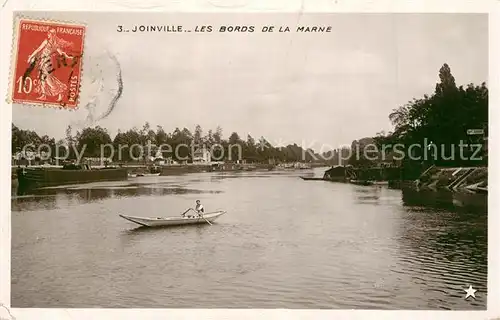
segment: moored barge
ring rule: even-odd
[[[71,165],[66,165],[61,168],[47,167],[49,168],[39,167],[18,167],[16,171],[19,187],[23,189],[32,189],[62,185],[86,183],[102,181],[111,181],[126,180],[128,176],[127,168],[103,167],[105,168],[91,168],[88,164],[80,165],[69,164]]]

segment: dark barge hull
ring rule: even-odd
[[[161,171],[160,176],[166,176],[186,174],[190,173],[213,172],[230,172],[251,171],[264,170],[268,171],[273,170],[273,166],[266,164],[255,164],[251,165],[243,164],[231,164],[217,165],[200,164],[198,165],[177,165],[165,166],[161,167]]]
[[[17,168],[17,177],[20,189],[34,189],[38,188],[72,184],[77,184],[104,181],[113,181],[126,180],[128,176],[128,171],[124,168],[108,168],[88,170],[70,170],[47,168]]]
[[[329,181],[325,179],[324,178],[310,177],[301,177],[301,179],[308,181]]]
[[[347,182],[347,179],[343,177],[331,177],[327,178],[311,177],[299,177],[302,179],[306,181],[320,181],[339,182]]]

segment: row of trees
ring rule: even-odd
[[[402,161],[403,166],[410,167],[417,165],[416,171],[420,171],[422,165],[434,164],[449,166],[478,164],[477,160],[463,159],[458,153],[462,151],[457,147],[460,142],[471,143],[482,142],[482,136],[471,136],[466,132],[470,129],[483,129],[486,136],[488,127],[488,90],[485,83],[478,85],[457,86],[449,66],[445,63],[438,72],[440,80],[436,85],[434,93],[412,100],[396,109],[388,116],[395,129],[390,133],[380,132],[374,137],[369,137],[353,141],[350,148],[330,151],[320,156],[295,144],[284,146],[275,146],[263,137],[256,139],[249,135],[242,137],[234,131],[224,140],[222,128],[218,127],[205,133],[198,124],[192,133],[188,128],[176,128],[171,132],[166,132],[161,126],[151,127],[148,122],[140,129],[135,128],[125,131],[119,131],[113,139],[105,128],[99,127],[86,128],[73,135],[71,126],[66,129],[66,138],[56,142],[52,137],[40,136],[31,130],[22,130],[12,125],[12,151],[17,152],[27,144],[40,145],[50,145],[53,152],[60,146],[73,146],[80,151],[85,144],[84,157],[101,157],[101,145],[111,144],[115,147],[138,145],[153,145],[152,149],[147,151],[151,155],[157,154],[154,146],[167,145],[174,150],[180,145],[196,145],[210,148],[215,145],[222,146],[224,151],[214,149],[214,158],[220,158],[222,151],[225,158],[238,159],[237,149],[231,148],[229,152],[229,146],[240,145],[243,159],[252,162],[266,162],[272,159],[278,162],[303,161],[313,161],[328,162],[333,165],[340,164],[350,164],[357,167],[369,167],[391,159],[391,149],[383,149],[388,146],[403,145],[406,157]],[[382,160],[364,158],[363,147],[374,143],[379,149],[388,151]],[[192,151],[184,147],[176,154],[166,154],[162,156],[170,156],[175,160],[188,157]],[[126,148],[121,151],[122,160],[126,162],[131,154],[136,159],[140,149],[128,150]],[[426,149],[426,142],[439,146],[430,155]],[[424,161],[411,160],[423,156],[428,156]],[[410,151],[412,145],[421,146]]]
[[[439,70],[440,81],[436,84],[434,93],[415,99],[393,110],[389,117],[394,127],[393,131],[388,133],[382,132],[371,138],[380,150],[384,146],[400,144],[404,145],[405,154],[413,157],[405,157],[402,162],[403,166],[427,165],[432,164],[443,166],[471,166],[487,163],[487,152],[483,146],[481,153],[481,161],[477,160],[478,155],[472,156],[476,148],[465,149],[466,158],[460,155],[459,144],[483,144],[483,138],[487,136],[488,124],[488,89],[485,83],[478,85],[457,86],[449,66],[445,63]],[[372,166],[374,162],[367,159],[351,158],[349,163],[365,166]],[[467,134],[470,129],[482,129],[485,134],[473,135]],[[409,149],[414,144],[422,147]],[[423,161],[414,161],[415,157]],[[360,142],[354,141],[353,146]],[[436,146],[431,150],[430,145]]]
[[[228,138],[224,140],[222,127],[218,127],[214,130],[207,130],[206,135],[198,124],[193,132],[186,128],[176,128],[171,132],[166,132],[160,125],[153,129],[148,122],[141,129],[133,128],[126,131],[119,131],[113,139],[107,130],[99,126],[85,128],[73,135],[71,125],[66,130],[66,138],[58,141],[47,136],[40,136],[34,131],[21,129],[12,124],[12,152],[14,153],[26,150],[25,146],[30,145],[30,150],[36,150],[42,145],[48,146],[52,154],[64,154],[68,149],[70,153],[69,158],[73,159],[77,157],[75,151],[82,152],[84,157],[93,157],[110,156],[111,148],[101,148],[105,145],[113,146],[115,160],[128,161],[140,157],[142,152],[142,157],[156,156],[160,146],[163,158],[171,157],[175,160],[182,160],[191,157],[193,149],[204,148],[212,153],[216,159],[233,160],[239,160],[244,159],[249,162],[267,162],[271,159],[277,162],[306,161],[313,161],[317,157],[312,150],[305,150],[296,144],[290,144],[286,146],[274,146],[266,138],[261,137],[257,140],[250,135],[244,139],[236,132],[231,133]],[[190,148],[176,148],[181,145],[194,147]],[[231,147],[239,144],[241,152],[237,148]],[[143,146],[143,148],[137,148],[132,146]],[[115,152],[120,149],[120,153]],[[116,158],[120,155],[120,159]]]

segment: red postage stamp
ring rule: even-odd
[[[11,83],[11,100],[15,103],[57,106],[69,109],[75,109],[78,105],[78,100],[80,89],[85,29],[84,25],[26,19],[18,19],[15,34],[13,67]]]

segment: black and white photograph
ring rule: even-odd
[[[488,222],[489,121],[489,13],[193,13],[145,12],[32,11],[13,13],[12,41],[7,93],[12,112],[9,159],[10,165],[10,299],[9,308],[200,309],[381,310],[484,311],[491,307],[488,248],[499,243],[488,243]]]

